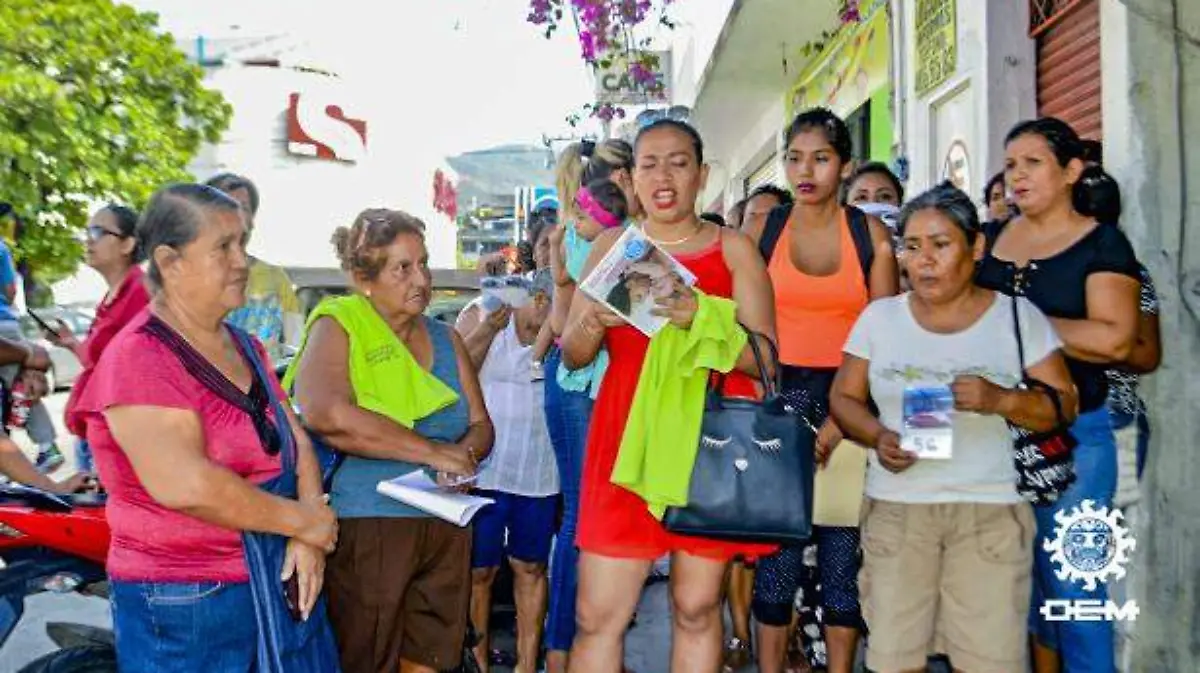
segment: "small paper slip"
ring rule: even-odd
[[[861,445],[849,440],[844,440],[837,445],[824,468],[818,467],[814,479],[814,499],[813,524],[822,526],[855,527],[860,525],[861,508],[864,494],[867,463],[867,452]]]
[[[953,440],[954,400],[949,386],[933,386],[931,387],[910,387],[905,389],[903,403],[903,430],[901,436],[901,449],[915,453],[921,459],[948,459],[952,458]]]
[[[461,527],[468,525],[477,512],[484,507],[494,503],[492,499],[448,491],[442,488],[422,470],[416,470],[403,476],[393,479],[379,482],[376,489],[380,494],[397,500]]]
[[[653,315],[658,300],[682,294],[695,284],[696,278],[689,270],[653,242],[636,226],[629,226],[578,287],[593,299],[602,303],[650,338],[669,321],[664,317]]]

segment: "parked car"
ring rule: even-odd
[[[48,352],[51,362],[51,368],[46,374],[51,391],[70,388],[75,382],[84,367],[73,351],[56,345],[49,341],[35,318],[27,314],[19,317],[19,322],[26,339],[42,347]],[[79,341],[83,341],[86,337],[94,316],[80,310],[62,307],[48,307],[50,308],[29,309],[46,324],[54,326],[60,321],[65,323]]]
[[[432,269],[433,293],[425,314],[452,325],[457,319],[459,313],[468,303],[479,295],[479,283],[477,271],[469,270],[447,269]],[[339,269],[290,267],[286,268],[306,316],[325,296],[346,294],[350,289],[345,273]]]

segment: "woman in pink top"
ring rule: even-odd
[[[273,376],[263,380],[254,369],[267,358],[259,343],[254,354],[243,349],[223,321],[228,312],[242,304],[247,276],[244,221],[237,203],[209,187],[177,184],[155,194],[138,228],[139,239],[150,256],[151,304],[111,341],[78,404],[109,498],[106,512],[113,533],[108,562],[119,668],[140,673],[249,671],[255,668],[258,634],[241,531],[275,534],[289,539],[282,576],[298,576],[298,608],[305,620],[321,589],[325,555],[336,542],[336,522],[321,493],[319,470],[311,448],[290,412],[287,424],[276,424],[269,398],[284,396]],[[281,432],[290,425],[296,440],[298,501],[272,495],[257,486],[280,474],[280,447],[291,448]]]
[[[137,212],[125,206],[110,204],[97,211],[92,217],[87,229],[86,263],[104,277],[109,289],[99,305],[84,342],[78,341],[66,325],[61,325],[58,334],[47,334],[48,338],[59,346],[72,350],[85,368],[73,386],[66,408],[67,429],[80,438],[77,447],[78,469],[91,472],[94,468],[91,451],[83,437],[85,430],[74,410],[102,353],[111,341],[149,302],[149,294],[145,285],[144,274],[139,264],[142,260],[136,239]]]

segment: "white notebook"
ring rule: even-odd
[[[468,525],[474,516],[481,508],[494,503],[492,499],[449,491],[442,488],[422,470],[416,470],[403,476],[393,479],[379,482],[376,489],[378,493],[404,503],[461,527]]]

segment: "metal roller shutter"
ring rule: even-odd
[[[1037,40],[1037,102],[1039,115],[1057,117],[1068,123],[1084,138],[1100,140],[1102,136],[1100,2],[1096,0],[1031,0],[1031,35]]]

